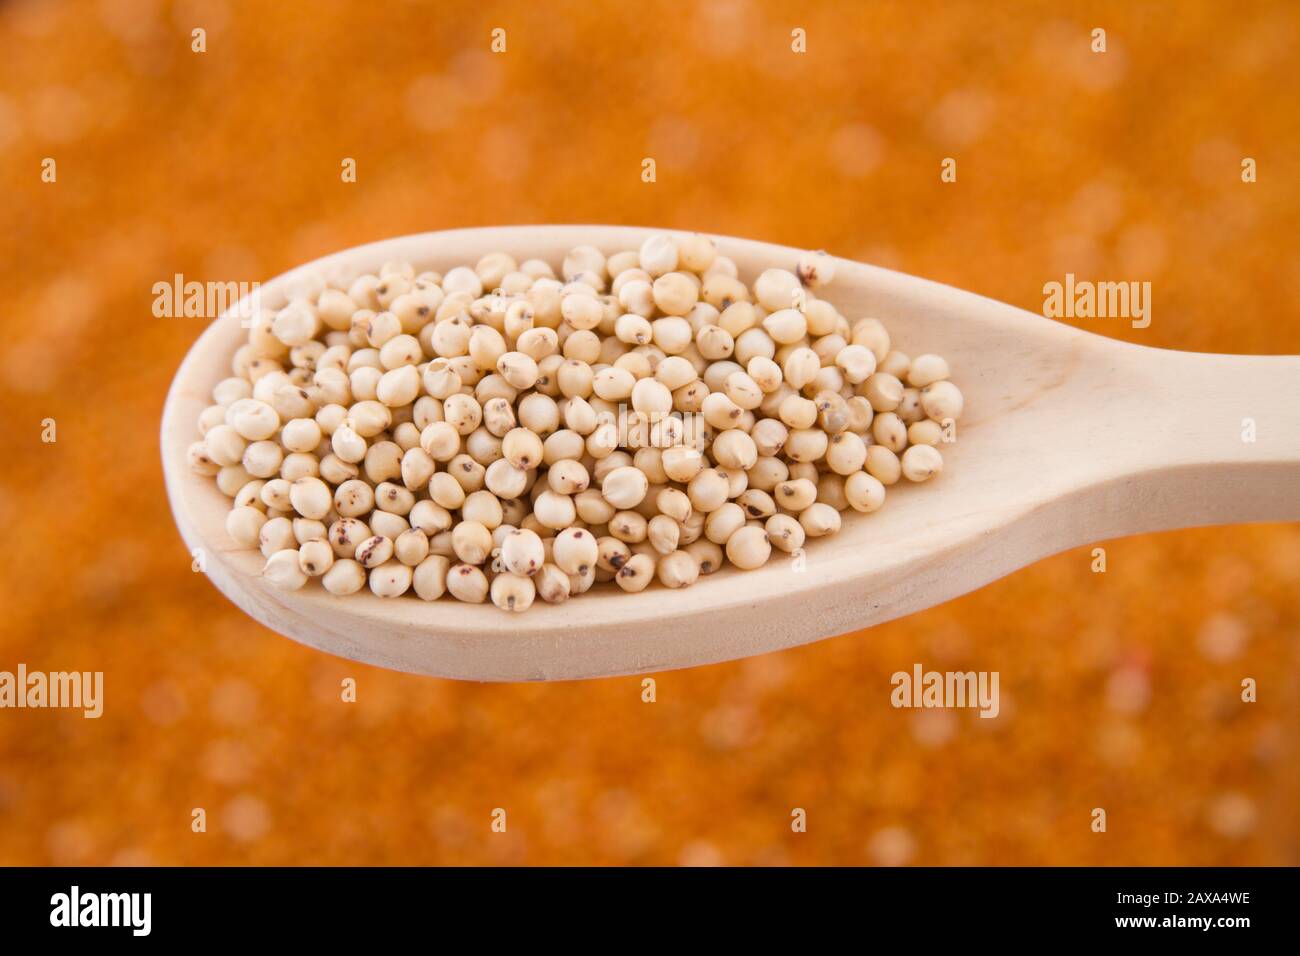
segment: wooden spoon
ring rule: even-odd
[[[809,542],[800,561],[778,551],[760,571],[722,570],[679,592],[655,585],[636,595],[603,585],[558,606],[538,601],[522,615],[453,600],[381,599],[368,591],[345,597],[330,596],[315,580],[297,592],[283,592],[261,579],[262,554],[236,548],[223,528],[231,501],[187,467],[186,450],[198,437],[197,418],[247,333],[233,310],[211,324],[183,360],[165,404],[161,440],[166,487],[185,544],[205,552],[207,573],[220,590],[257,621],[302,643],[345,657],[403,671],[473,680],[560,680],[656,671],[722,661],[787,648],[883,622],[949,600],[1060,550],[1128,534],[1199,525],[1300,519],[1300,356],[1261,357],[1197,354],[1154,349],[1103,338],[973,294],[856,262],[837,260],[834,281],[819,292],[850,318],[882,318],[902,352],[944,354],[967,400],[956,443],[942,445],[946,470],[930,483],[890,487],[885,508],[869,516],[847,511],[841,533]],[[361,246],[310,263],[262,286],[263,306],[279,309],[294,292],[350,279],[396,258],[441,271],[497,250],[558,263],[570,247],[591,243],[608,252],[636,247],[655,230],[629,227],[545,226],[468,229],[411,236]],[[798,249],[718,236],[719,252],[734,259],[748,282],[766,267],[794,268]]]

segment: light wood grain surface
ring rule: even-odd
[[[680,592],[654,586],[636,595],[601,586],[560,606],[540,603],[518,616],[484,605],[327,594],[316,581],[297,592],[282,592],[262,581],[260,552],[235,548],[223,529],[229,502],[210,479],[190,473],[184,458],[213,385],[228,374],[230,357],[246,334],[234,313],[216,320],[198,339],[176,375],[164,412],[161,441],[168,494],[185,544],[205,550],[208,576],[233,602],[262,624],[305,644],[342,656],[404,671],[475,680],[549,680],[597,677],[692,666],[778,650],[882,622],[956,597],[1059,550],[1131,533],[1208,524],[1300,519],[1300,357],[1217,356],[1152,349],[1109,340],[979,296],[872,266],[839,260],[834,283],[820,292],[851,319],[871,314],[886,322],[898,349],[944,353],[967,400],[956,443],[944,446],[945,472],[922,486],[894,485],[882,510],[869,516],[848,512],[841,533],[809,542],[801,569],[779,552],[759,571],[723,570]],[[608,251],[636,246],[653,230],[633,227],[549,226],[461,230],[404,237],[352,249],[311,263],[263,285],[264,304],[274,308],[296,289],[347,279],[397,257],[423,268],[444,269],[497,249],[558,262],[567,248],[588,242]],[[792,267],[800,250],[717,236],[720,251],[736,260],[748,281],[768,266]],[[1255,441],[1242,440],[1247,419],[1254,421]]]

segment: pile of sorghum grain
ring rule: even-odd
[[[657,579],[668,588],[684,587],[728,563],[747,570],[841,528],[841,511],[875,512],[899,478],[923,482],[943,468],[938,448],[964,404],[943,357],[894,351],[886,328],[875,318],[848,319],[812,291],[832,280],[833,260],[822,252],[803,254],[792,271],[768,268],[749,288],[708,237],[655,235],[636,249],[607,256],[589,245],[574,248],[559,267],[498,252],[441,274],[390,261],[379,272],[256,315],[244,344],[198,420],[203,439],[190,446],[191,465],[234,500],[226,530],[238,545],[263,551],[266,579],[290,591],[317,577],[335,595],[366,588],[383,597],[455,598],[521,612],[538,597],[556,604],[607,580],[635,593]]]

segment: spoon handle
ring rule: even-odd
[[[1126,414],[1139,425],[1125,430],[1133,466],[1128,493],[1137,495],[1146,529],[1267,521],[1300,521],[1300,356],[1237,356],[1143,349],[1129,370],[1144,378],[1141,395],[1133,395],[1136,404]]]

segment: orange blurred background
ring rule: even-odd
[[[642,703],[640,677],[568,684],[474,685],[392,673],[311,652],[252,623],[191,568],[163,495],[156,436],[166,386],[204,321],[152,317],[152,284],[172,279],[260,281],[329,251],[396,234],[481,224],[594,222],[665,225],[830,250],[1040,310],[1043,283],[1064,276],[1153,282],[1154,323],[1140,331],[1121,321],[1076,323],[1151,346],[1223,352],[1299,353],[1300,125],[1295,107],[1300,11],[1293,3],[1159,3],[759,2],[263,3],[15,0],[0,3],[0,293],[4,470],[0,470],[0,670],[103,670],[106,700],[102,720],[67,711],[0,710],[0,864],[1300,864],[1300,527],[1215,528],[1110,542],[1107,573],[1092,574],[1090,548],[1066,552],[967,597],[883,627],[767,657],[657,676],[657,703]],[[1002,715],[892,709],[889,676],[918,662],[931,669],[1000,671]],[[940,183],[942,158],[958,159],[958,182]],[[1242,158],[1258,160],[1258,183],[1241,182]],[[1245,677],[1259,681],[1258,703],[1240,701]],[[358,182],[341,182],[343,158],[357,160]],[[507,833],[490,832],[496,807],[508,810]],[[205,808],[208,832],[191,832],[191,811]],[[794,807],[807,810],[807,833],[791,832]],[[1094,807],[1107,810],[1107,833],[1091,832]],[[57,443],[41,443],[44,418],[57,420]],[[357,680],[357,702],[339,699],[345,677]],[[489,51],[495,27],[506,30],[506,53]],[[1096,27],[1107,30],[1106,53],[1089,50]],[[656,159],[657,182],[641,181],[644,157]],[[57,182],[41,182],[44,158],[57,161]],[[806,30],[807,53],[791,51],[793,29]],[[191,52],[192,30],[202,27],[207,52]]]

